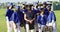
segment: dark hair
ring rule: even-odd
[[[13,6],[10,8],[13,9],[15,7]]]
[[[7,6],[7,9],[9,9],[9,6]]]
[[[40,10],[43,10],[45,8],[40,8]]]
[[[35,7],[38,8],[38,5]]]
[[[49,11],[51,11],[51,7],[50,6]]]
[[[26,7],[23,7],[23,9],[26,9]]]
[[[39,13],[44,12],[44,8],[41,8],[40,11],[41,12]],[[43,13],[43,14],[44,14],[45,13]]]
[[[40,14],[44,9],[45,8],[40,8]]]
[[[13,9],[15,7],[13,6],[10,8]],[[10,6],[7,6],[7,8],[8,10]]]

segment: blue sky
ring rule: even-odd
[[[35,0],[0,0],[1,3],[6,2],[21,2],[25,1],[29,2],[38,1],[39,0]],[[40,0],[39,1],[47,1],[45,0]],[[54,1],[58,1],[60,0],[56,0]]]

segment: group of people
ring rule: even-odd
[[[57,32],[56,31],[56,17],[54,11],[50,10],[52,9],[51,6],[53,5],[49,4],[51,5],[47,5],[47,3],[45,1],[40,7],[38,4],[38,3],[33,4],[33,5],[28,4],[28,5],[23,4],[23,6],[22,7],[18,5],[19,6],[15,6],[11,3],[8,7],[7,5],[6,19],[7,27],[7,32],[12,32],[12,27],[14,30],[14,32],[22,32],[21,26],[22,27],[24,27],[25,31],[26,32],[35,32],[35,28],[36,30],[36,32],[47,32],[49,31],[47,30],[51,30],[49,32]],[[15,11],[12,9],[15,8]],[[44,31],[44,30],[45,30],[46,31]]]

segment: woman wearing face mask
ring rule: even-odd
[[[57,32],[56,25],[56,17],[54,11],[51,11],[51,6],[49,4],[48,8],[49,14],[47,20],[47,24],[48,22],[47,26],[49,26],[53,27],[52,30],[53,28],[52,32]]]
[[[43,30],[46,25],[47,20],[46,19],[46,15],[44,14],[44,10],[43,6],[41,6],[39,14],[37,17],[38,29],[39,32],[43,32],[41,31],[45,32]]]
[[[12,32],[12,25],[13,27],[12,23],[14,22],[11,21],[11,17],[14,12],[13,7],[13,5],[9,4],[11,5],[7,6],[6,18],[7,26],[7,32]]]
[[[20,6],[16,6],[16,11],[13,13],[12,18],[13,18],[12,21],[14,21],[14,25],[13,23],[14,27],[14,32],[23,32],[21,30],[21,26],[20,25],[24,18],[23,17],[24,14],[23,13],[20,9]]]

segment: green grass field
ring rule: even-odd
[[[6,9],[0,9],[0,32],[7,32],[6,22],[5,17]],[[57,22],[56,20],[57,24],[57,31],[60,32],[60,11],[58,10],[55,11]],[[23,32],[24,32],[24,31],[23,30]]]

